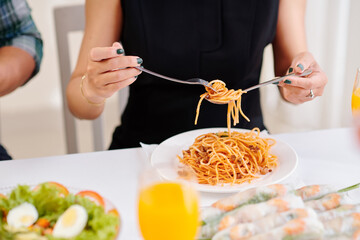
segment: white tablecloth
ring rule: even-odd
[[[132,240],[141,239],[138,231],[136,211],[137,177],[142,164],[147,156],[141,148],[77,154],[30,159],[17,160],[0,162],[0,188],[22,184],[35,184],[47,181],[56,181],[73,188],[94,190],[113,202],[121,214],[122,222],[122,227],[119,240]],[[357,146],[352,129],[329,129],[302,133],[280,134],[274,137],[290,144],[298,154],[299,164],[294,174],[284,181],[295,185],[328,183],[340,187],[348,186],[360,182],[360,144]],[[201,203],[205,205],[225,195],[219,194],[201,194]]]

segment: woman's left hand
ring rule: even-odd
[[[301,73],[305,70],[310,68],[313,72],[311,74],[305,77],[291,76],[282,81],[278,84],[282,97],[287,101],[291,103],[298,104],[313,100],[314,98],[323,94],[324,89],[327,82],[327,77],[318,64],[310,52],[304,52],[297,55],[293,60],[287,72],[288,73]]]

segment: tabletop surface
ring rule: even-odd
[[[36,184],[47,181],[55,181],[77,189],[93,190],[98,192],[113,203],[120,213],[122,220],[122,226],[119,239],[141,239],[137,225],[136,201],[137,195],[137,179],[143,163],[148,157],[140,147],[131,149],[117,150],[38,158],[7,161],[0,162],[0,188],[15,186],[19,184]],[[276,139],[282,140],[292,146],[298,155],[299,161],[297,169],[290,177],[283,181],[298,186],[313,184],[331,184],[340,188],[360,182],[360,144],[356,143],[352,128],[340,128],[298,133],[271,135]],[[227,195],[211,193],[201,193],[201,204],[206,205]]]

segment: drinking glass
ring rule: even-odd
[[[356,72],[356,76],[355,79],[352,93],[351,106],[353,118],[354,134],[357,140],[357,143],[359,146],[360,142],[360,68],[358,68]]]
[[[177,179],[173,181],[163,180],[158,173],[155,168],[150,168],[141,172],[139,182],[138,207],[138,214],[139,224],[142,235],[145,240],[194,240],[196,236],[196,233],[199,221],[199,210],[198,195],[191,182],[185,180]]]
[[[359,115],[360,111],[360,68],[358,68],[356,72],[356,75],[353,88],[352,95],[351,105],[352,111],[354,117],[358,115]]]

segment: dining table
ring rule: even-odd
[[[142,239],[138,225],[137,212],[138,177],[143,168],[144,163],[149,159],[149,151],[145,151],[143,147],[117,150],[112,150],[44,157],[12,160],[0,162],[0,191],[5,188],[14,187],[20,184],[34,185],[48,181],[54,181],[76,189],[92,190],[97,192],[114,204],[121,216],[121,229],[117,239],[124,240],[133,240]],[[298,164],[296,170],[288,177],[280,182],[292,184],[297,187],[312,184],[330,184],[340,188],[352,185],[360,182],[360,142],[358,142],[353,128],[336,128],[299,132],[275,134],[270,136],[290,145],[296,153],[298,158]],[[221,198],[226,197],[230,193],[208,193],[200,192],[200,206],[206,206]]]

